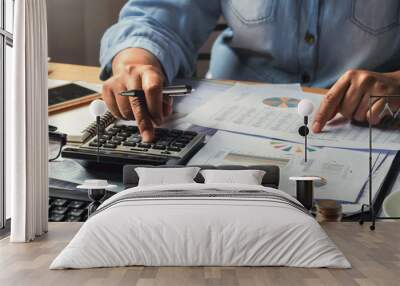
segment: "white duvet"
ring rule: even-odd
[[[314,218],[278,197],[299,204],[296,200],[279,190],[259,186],[222,184],[181,184],[163,186],[137,187],[126,190],[112,197],[103,203],[96,214],[89,218],[69,244],[51,264],[50,269],[108,267],[135,265],[158,266],[279,266],[349,268],[350,264],[341,252],[330,239]],[[129,199],[133,195],[160,192],[176,191],[206,193],[210,190],[219,192],[260,191],[268,193],[271,199],[246,196],[237,197],[233,196],[222,197],[205,196],[199,197],[183,196]]]

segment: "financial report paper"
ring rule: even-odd
[[[307,93],[285,88],[274,88],[251,86],[236,85],[197,108],[184,119],[191,123],[205,127],[274,138],[302,143],[304,139],[298,133],[298,129],[303,123],[303,119],[297,112],[297,103],[305,97],[313,102],[316,110],[323,99],[322,95]],[[327,125],[322,133],[318,134],[311,133],[308,137],[310,145],[362,149],[369,149],[369,129],[364,126],[357,126],[341,118],[336,118]],[[384,130],[377,128],[373,128],[372,136],[374,149],[395,150],[400,150],[400,130]],[[314,112],[310,117],[309,123],[313,121]]]
[[[300,144],[245,135],[222,131],[218,131],[198,153],[189,161],[188,165],[275,165],[280,167],[280,189],[294,196],[296,191],[296,184],[288,178],[292,176],[320,176],[324,178],[324,182],[315,184],[315,199],[332,199],[355,204],[360,198],[368,178],[368,152],[309,146],[308,151],[309,159],[307,163],[304,162],[304,146]],[[386,158],[386,153],[373,153],[373,159],[375,171]],[[377,184],[384,178],[384,174],[379,173],[375,180]]]

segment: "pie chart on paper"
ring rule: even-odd
[[[263,100],[263,104],[264,104],[271,107],[280,108],[297,108],[297,106],[300,101],[299,99],[287,97],[271,97]]]

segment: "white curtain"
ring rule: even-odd
[[[13,53],[14,63],[12,90],[11,96],[6,101],[6,186],[11,192],[11,234],[10,241],[15,242],[28,242],[47,231],[48,223],[48,159],[47,150],[48,146],[47,91],[47,37],[46,0],[17,0],[15,4],[14,43]]]

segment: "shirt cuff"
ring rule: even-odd
[[[176,75],[177,71],[175,64],[171,57],[166,50],[166,48],[161,47],[159,44],[144,37],[139,37],[135,36],[135,37],[125,39],[125,40],[119,43],[115,44],[108,48],[104,55],[101,59],[101,67],[100,80],[106,80],[112,76],[112,62],[115,56],[121,51],[130,48],[141,48],[146,50],[153,54],[157,58],[161,64],[167,78],[168,83],[171,83]]]

